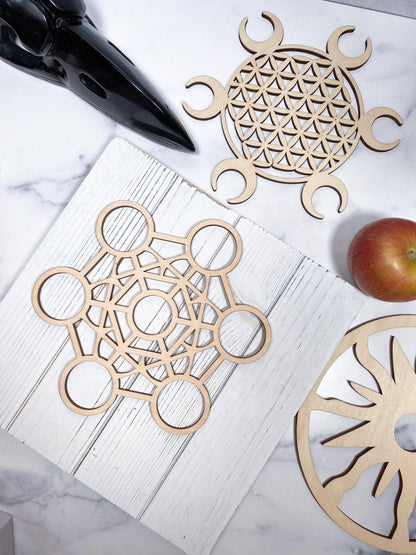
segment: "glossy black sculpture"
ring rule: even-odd
[[[158,142],[179,148],[194,151],[194,145],[180,122],[170,110],[152,85],[133,63],[114,45],[103,37],[87,15],[84,0],[0,0],[0,57],[12,65],[31,74],[66,87],[118,122]]]

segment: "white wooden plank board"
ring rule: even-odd
[[[127,483],[131,497],[124,491],[118,491],[116,503],[121,505],[129,512],[139,517],[157,490],[189,439],[179,438],[167,435],[155,427],[147,411],[132,410],[130,400],[125,399],[120,406],[123,415],[119,422],[112,424],[118,426],[117,446],[109,455],[109,445],[114,445],[115,430],[111,424],[101,433],[93,451],[86,458],[76,474],[83,482],[86,476],[94,475],[92,487],[107,497],[114,486],[108,481],[108,465],[118,469],[122,477],[133,463],[139,474],[144,477],[136,491],[134,478],[132,483]],[[293,277],[304,258],[300,253],[294,251],[282,242],[277,243],[270,235],[247,220],[240,220],[236,227],[242,237],[245,247],[242,259],[231,275],[231,286],[239,302],[255,305],[266,313]],[[122,445],[133,443],[137,428],[143,428],[143,421],[147,416],[148,422],[144,427],[151,431],[152,441],[150,446],[147,437],[134,453],[128,453],[120,462],[119,451]],[[215,398],[227,378],[235,368],[235,364],[226,362],[222,366],[222,371],[214,374],[209,381],[210,396]],[[244,298],[240,292],[247,280],[247,271],[254,276],[258,275],[260,283],[255,279],[246,289]],[[260,237],[263,243],[262,258],[256,256],[253,261],[252,254],[257,253]],[[280,257],[280,265],[276,267],[276,256]],[[241,365],[240,371],[245,372],[248,367]],[[123,501],[128,499],[128,504],[124,506]],[[257,268],[250,267],[253,262]]]
[[[255,225],[188,184],[179,176],[123,140],[116,137],[111,143],[65,210],[0,306],[0,324],[5,332],[0,340],[0,380],[8,386],[0,389],[0,426],[189,553],[209,553],[224,526],[258,474],[361,305],[364,298],[354,288]],[[31,293],[37,277],[50,267],[65,266],[80,269],[100,250],[94,231],[96,219],[103,208],[115,200],[132,200],[145,206],[152,215],[158,232],[184,237],[196,223],[207,218],[224,220],[235,226],[243,241],[243,256],[229,275],[230,285],[237,303],[255,306],[268,316],[272,331],[272,342],[266,354],[259,361],[243,365],[225,361],[207,382],[212,408],[206,423],[193,434],[177,436],[168,433],[155,424],[147,402],[121,397],[104,413],[85,417],[68,409],[58,395],[59,374],[75,356],[65,328],[48,325],[37,316],[31,304]],[[207,261],[221,263],[227,259],[227,245],[213,233],[197,254]],[[249,349],[254,339],[250,336],[244,341],[237,337],[239,346]],[[236,337],[232,333],[223,340],[229,348],[235,347]],[[214,283],[212,297],[221,302],[221,288]],[[194,365],[202,368],[208,354],[204,351]],[[57,307],[63,300],[59,293],[49,301]],[[166,243],[158,251],[166,256],[172,245]],[[192,407],[178,409],[177,418]],[[127,379],[131,386],[134,376]]]
[[[323,273],[311,275],[307,264],[302,264],[294,280],[282,294],[269,314],[272,329],[280,335],[273,340],[282,342],[285,347],[267,352],[260,364],[251,364],[233,373],[221,395],[221,403],[216,403],[205,426],[193,437],[184,453],[161,486],[140,520],[189,553],[208,554],[214,545],[213,530],[219,530],[233,515],[236,492],[242,497],[248,491],[247,484],[253,482],[259,473],[259,460],[266,461],[298,410],[300,402],[310,390],[308,373],[321,359],[324,350],[330,358],[331,350],[326,351],[333,331],[327,324],[337,325],[337,315],[329,316],[329,308],[337,296],[349,301],[349,290],[341,291],[331,275]],[[295,312],[304,280],[314,293],[305,309],[305,319],[300,319]],[[192,534],[185,534],[181,521],[185,517]],[[240,451],[242,440],[247,446],[247,452]],[[270,371],[275,374],[271,380]]]

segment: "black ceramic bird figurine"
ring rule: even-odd
[[[118,122],[158,142],[182,149],[194,151],[194,146],[186,131],[152,85],[133,63],[114,45],[101,35],[87,14],[83,0],[0,0],[0,57],[12,65],[28,73],[66,87]]]

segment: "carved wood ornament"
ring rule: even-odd
[[[347,206],[348,195],[344,183],[331,173],[349,158],[360,140],[368,147],[376,151],[389,151],[399,145],[399,139],[389,144],[382,143],[373,136],[372,125],[377,118],[388,117],[401,126],[403,119],[393,110],[386,107],[374,108],[365,113],[360,91],[350,72],[366,63],[371,54],[371,41],[367,39],[364,52],[359,57],[349,57],[342,54],[337,46],[340,36],[355,30],[354,26],[345,26],[335,30],[329,38],[325,52],[303,45],[281,45],[283,38],[283,25],[273,13],[263,12],[263,17],[270,21],[273,27],[273,35],[264,42],[251,40],[246,33],[247,17],[241,23],[238,35],[244,48],[253,54],[234,73],[225,88],[213,77],[203,75],[193,78],[186,84],[187,88],[200,83],[209,87],[214,95],[211,105],[205,109],[194,109],[184,102],[183,107],[191,117],[203,120],[221,115],[222,128],[227,142],[235,157],[221,161],[214,170],[211,179],[212,189],[217,190],[217,180],[222,173],[231,170],[240,173],[245,181],[245,191],[227,202],[234,204],[243,202],[250,198],[256,189],[258,176],[281,183],[304,183],[301,196],[304,208],[312,216],[322,219],[323,215],[316,211],[312,204],[312,195],[318,188],[327,186],[335,190],[340,198],[339,213]]]
[[[416,377],[414,359],[410,363],[396,337],[391,338],[391,369],[385,368],[369,350],[369,340],[374,334],[399,328],[416,327],[416,314],[386,317],[362,325],[348,332],[337,348],[323,372],[303,404],[297,416],[296,433],[298,454],[301,467],[308,485],[319,504],[335,522],[356,538],[379,549],[395,553],[416,554],[416,539],[411,532],[411,521],[416,499],[416,451],[408,449],[397,441],[397,424],[402,418],[416,413]],[[340,507],[345,494],[352,490],[366,471],[379,465],[380,469],[371,494],[377,500],[392,483],[393,479],[399,477],[397,489],[391,508],[393,522],[390,530],[383,533],[353,519]],[[363,404],[354,404],[331,395],[321,395],[318,391],[325,377],[337,360],[351,348],[362,367],[367,370],[375,381],[374,387],[368,387],[354,381],[348,381],[351,388],[361,396]],[[339,421],[336,430],[320,442],[327,452],[313,455],[311,450],[310,435],[311,415],[318,412],[354,419],[345,422],[343,431],[339,431]],[[331,457],[331,448],[342,448],[349,457],[349,462],[342,472],[321,481],[316,469],[317,457]]]
[[[76,356],[63,371],[60,378],[59,390],[64,403],[72,410],[83,415],[99,414],[109,408],[119,395],[149,402],[153,418],[162,429],[174,434],[187,434],[195,431],[206,421],[211,407],[211,400],[205,383],[225,359],[239,364],[255,361],[265,353],[271,341],[270,326],[265,316],[254,306],[236,304],[227,275],[238,263],[242,254],[242,241],[236,229],[226,221],[206,220],[196,224],[185,238],[156,232],[152,215],[142,206],[134,202],[120,201],[110,205],[101,212],[96,225],[96,235],[102,249],[80,270],[66,267],[52,268],[39,277],[33,290],[32,301],[37,314],[47,323],[66,327]],[[82,363],[97,363],[108,372],[111,379],[111,394],[98,406],[84,407],[71,397],[67,382],[73,370]],[[202,400],[202,410],[193,423],[183,426],[173,425],[165,421],[159,409],[159,398],[171,383],[180,381],[194,388]],[[69,317],[58,318],[42,305],[42,290],[49,279],[60,274],[74,277],[82,289],[85,301],[77,312]],[[230,234],[234,242],[234,255],[225,266],[218,269],[204,268],[194,259],[193,242],[199,231],[212,226],[223,229]],[[104,229],[107,218],[114,212],[123,209],[135,210],[144,218],[147,231],[144,238],[141,230],[141,242],[122,249],[106,239]],[[234,314],[241,312],[253,322],[253,338],[260,329],[262,337],[254,352],[237,355],[224,344],[220,332],[222,325]],[[226,302],[220,307],[216,304],[211,291],[212,280],[219,280]],[[92,349],[88,352],[81,330],[81,323],[96,334]],[[177,245],[180,254],[164,257],[159,253],[157,244]],[[144,391],[133,382],[134,387],[122,388],[121,381],[131,376],[144,378]],[[110,270],[106,277],[97,279],[97,268],[108,260],[112,257]],[[155,305],[146,311],[151,320],[145,325],[141,323],[145,303],[149,301]],[[193,374],[194,361],[206,356],[203,371],[199,362],[198,376]],[[181,403],[180,393],[173,401]],[[159,318],[156,328],[150,326]],[[167,317],[157,313],[164,311]]]

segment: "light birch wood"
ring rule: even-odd
[[[1,338],[0,380],[8,386],[0,390],[0,425],[21,440],[189,553],[208,553],[290,422],[304,397],[361,305],[364,297],[354,288],[252,223],[217,203],[162,165],[118,137],[111,143],[16,282],[1,306],[0,323],[4,332]],[[131,397],[118,397],[106,411],[88,416],[68,409],[59,396],[60,375],[76,356],[65,326],[52,325],[39,318],[32,306],[31,295],[37,279],[43,272],[56,267],[85,268],[90,260],[98,260],[100,248],[95,235],[95,223],[103,209],[115,201],[140,203],[150,213],[157,231],[163,239],[171,235],[184,239],[202,217],[228,222],[242,239],[241,261],[227,275],[230,291],[237,304],[251,306],[268,318],[273,340],[261,359],[242,365],[226,359],[205,382],[212,407],[205,424],[194,433],[181,435],[169,433],[156,424],[147,403]],[[229,250],[221,235],[214,233],[199,246],[198,259],[202,265],[224,266],[229,258]],[[61,302],[69,291],[54,291],[53,287],[47,299],[48,311],[75,314],[81,310],[75,294],[71,304]],[[249,352],[257,342],[254,329],[243,341],[238,331],[227,332],[224,340],[228,353],[238,346]],[[213,276],[210,297],[214,304],[224,309],[227,301],[220,280]],[[114,260],[110,252],[89,275],[92,281],[101,273],[110,273]],[[130,233],[120,237],[119,226],[125,219],[112,219],[108,231],[111,237],[127,244],[132,239]],[[212,362],[208,351],[203,351],[194,363],[196,375]],[[164,259],[174,255],[175,244],[162,240],[157,250]],[[192,400],[186,410],[169,410],[172,417],[180,422],[195,408]],[[143,385],[127,375],[120,386],[138,391]],[[105,382],[93,400],[100,405],[106,397]],[[96,384],[93,378],[83,390],[90,395]],[[87,328],[78,330],[87,337]]]
[[[210,397],[205,383],[225,360],[239,364],[245,364],[260,359],[268,348],[271,340],[270,325],[262,313],[253,306],[236,303],[227,276],[239,263],[242,253],[242,240],[233,226],[220,220],[208,219],[196,224],[185,238],[158,233],[151,215],[142,205],[130,201],[117,201],[104,208],[96,222],[96,235],[102,249],[81,269],[59,267],[47,270],[38,278],[32,293],[32,303],[37,314],[47,323],[66,327],[76,356],[63,370],[59,384],[60,395],[66,406],[79,414],[87,416],[99,414],[109,409],[120,396],[149,402],[153,419],[165,431],[176,434],[189,434],[200,428],[208,417],[210,409]],[[252,353],[235,355],[229,351],[230,338],[221,334],[221,329],[234,316],[253,319],[252,329],[261,328],[261,340]],[[81,372],[92,365],[98,366],[109,376],[110,390],[105,399],[103,394],[87,407],[74,398],[74,392],[82,397],[86,386],[85,380],[79,380],[78,391],[70,392],[68,385],[73,372]],[[181,400],[183,389],[191,387],[200,399],[202,406],[193,419],[185,419],[181,426],[168,422],[161,412],[161,400],[171,386],[177,386],[171,402],[176,402],[184,412],[188,404]],[[215,238],[214,233],[226,231],[234,244],[229,260],[219,267],[200,260],[202,251],[194,252],[198,234],[210,228],[210,241],[222,247],[222,241]],[[50,303],[50,297],[60,292],[58,283],[45,299],[51,304],[52,314],[45,308],[42,294],[49,281],[61,277],[73,279],[72,290],[60,299],[65,305],[65,314],[59,316],[56,301]],[[106,222],[114,212],[132,211],[123,224],[124,237],[128,234],[134,240],[120,244],[120,234],[109,241],[104,232]],[[178,247],[175,256],[162,257],[154,246],[157,241]],[[223,292],[224,307],[220,308],[213,301],[214,279]],[[111,270],[92,277],[109,254],[112,262]],[[199,368],[200,355],[211,349],[211,355],[205,367]],[[68,309],[78,296],[82,294],[82,300],[75,310]],[[88,331],[93,337],[89,352],[85,335]],[[141,389],[133,389],[140,380],[145,383]],[[121,387],[121,380],[130,382],[128,387]],[[93,319],[94,308],[99,318]],[[117,246],[112,245],[114,239],[118,239]],[[139,244],[135,244],[135,237],[140,238]],[[133,224],[139,218],[142,222]],[[77,286],[81,291],[73,291]]]
[[[221,124],[225,138],[235,157],[221,162],[214,169],[211,179],[212,188],[216,190],[218,177],[226,171],[237,171],[245,179],[245,189],[240,195],[227,201],[232,204],[245,202],[256,190],[258,176],[281,183],[304,183],[301,196],[303,206],[309,214],[319,219],[324,218],[312,205],[312,195],[320,187],[331,187],[340,197],[339,213],[345,209],[348,199],[347,190],[343,182],[331,173],[350,157],[360,139],[368,147],[377,151],[391,150],[399,144],[399,140],[389,144],[382,143],[373,136],[372,125],[377,118],[389,117],[402,126],[402,118],[393,110],[385,107],[375,108],[365,113],[361,93],[350,72],[366,63],[372,50],[370,38],[366,40],[364,53],[356,57],[348,57],[339,50],[338,43],[341,36],[354,30],[354,26],[344,26],[334,31],[328,39],[326,52],[302,45],[282,45],[283,27],[279,19],[269,11],[261,15],[272,23],[273,31],[271,37],[264,41],[253,41],[246,33],[247,17],[242,20],[239,31],[240,42],[252,55],[233,74],[225,88],[215,79],[209,76],[199,76],[187,81],[186,88],[200,83],[210,88],[213,94],[212,105],[202,110],[193,109],[184,101],[183,108],[192,117],[203,120],[221,115]]]
[[[414,362],[410,364],[397,339],[393,337],[391,347],[392,370],[385,368],[371,353],[369,347],[369,337],[380,332],[405,327],[416,327],[416,315],[402,315],[378,319],[359,326],[348,333],[339,344],[320,377],[308,395],[298,414],[296,430],[299,459],[304,475],[311,490],[320,505],[335,522],[356,538],[377,548],[395,553],[416,554],[415,540],[410,537],[409,522],[416,500],[415,467],[415,452],[406,450],[395,440],[395,427],[402,416],[416,413],[416,378]],[[383,535],[352,519],[339,508],[343,496],[356,485],[363,473],[371,467],[381,463],[383,465],[373,489],[373,497],[379,497],[387,488],[398,472],[402,483],[397,493],[394,508],[394,524],[389,534]],[[316,472],[310,449],[310,419],[312,411],[321,411],[350,418],[356,420],[356,427],[352,427],[350,419],[346,425],[346,429],[321,443],[327,447],[360,447],[362,451],[353,456],[345,471],[321,483]],[[375,379],[378,391],[354,382],[349,382],[351,387],[369,404],[362,406],[335,398],[326,398],[319,395],[318,390],[327,373],[338,359],[349,349],[353,349],[359,362]]]

